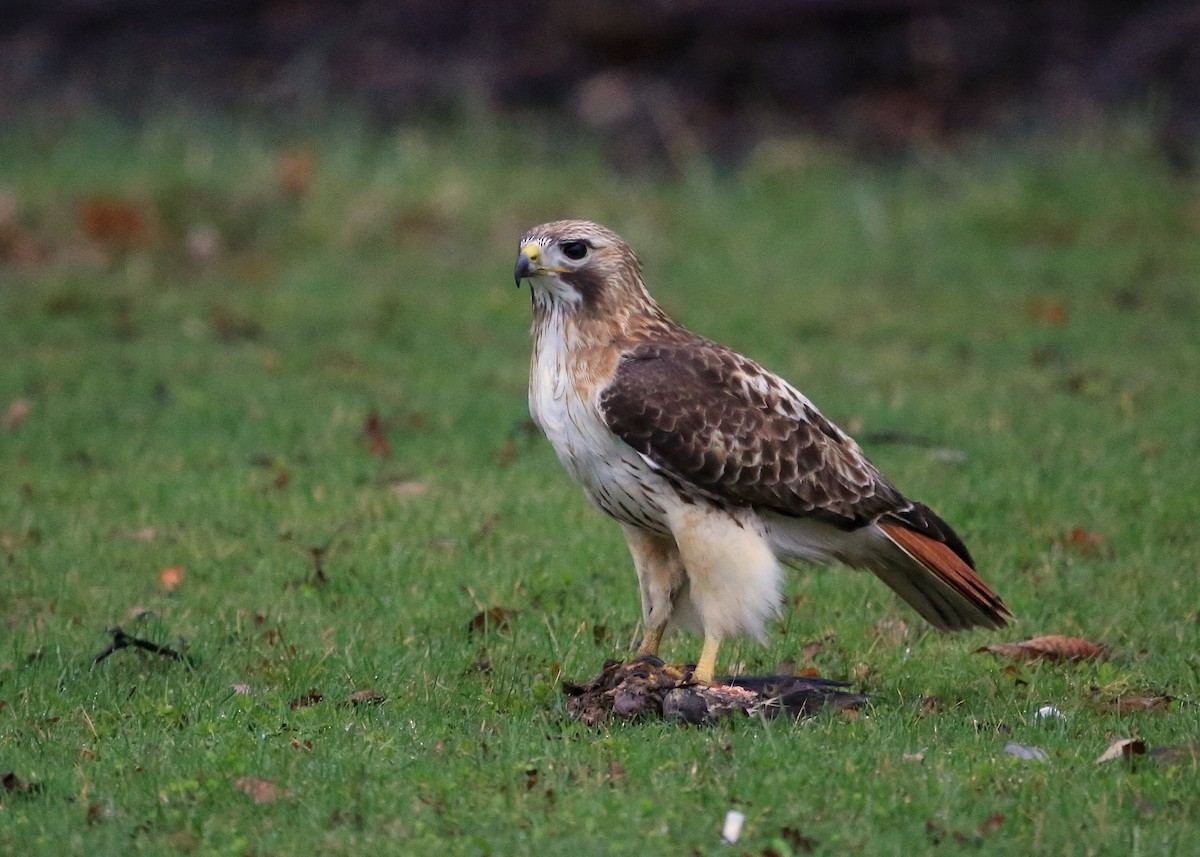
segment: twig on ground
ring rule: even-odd
[[[93,663],[98,664],[119,650],[130,647],[141,649],[161,656],[191,664],[191,658],[184,654],[169,647],[160,645],[147,640],[131,636],[118,627],[108,629],[108,633],[112,635],[113,642],[101,652],[95,656]]]

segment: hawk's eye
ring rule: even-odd
[[[589,249],[585,241],[577,240],[568,241],[562,242],[560,246],[563,253],[568,259],[575,260],[583,259]]]

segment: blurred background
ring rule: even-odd
[[[554,135],[583,134],[603,141],[609,158],[619,166],[683,158],[700,151],[724,161],[737,161],[765,135],[815,133],[881,151],[950,142],[967,132],[1008,133],[1092,123],[1103,114],[1134,111],[1151,123],[1159,143],[1177,165],[1188,166],[1200,126],[1200,4],[1184,0],[1137,3],[1112,0],[937,2],[930,0],[714,0],[564,2],[463,0],[179,0],[5,0],[0,5],[0,119],[11,120],[27,111],[55,115],[102,107],[130,116],[181,105],[294,119],[350,108],[388,124],[454,120],[466,115],[514,114],[552,121]]]

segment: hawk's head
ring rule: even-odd
[[[639,303],[648,299],[640,275],[640,264],[629,246],[614,232],[593,222],[578,220],[564,220],[544,224],[531,229],[521,240],[515,271],[515,279],[518,286],[524,278],[530,281],[535,304],[547,307],[556,304],[562,308],[592,310],[607,306],[614,309],[630,302]]]

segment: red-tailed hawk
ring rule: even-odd
[[[597,506],[621,523],[640,583],[644,630],[639,655],[656,656],[668,622],[704,633],[704,644],[692,678],[711,683],[721,639],[745,631],[762,638],[764,622],[780,609],[781,561],[836,561],[873,572],[932,624],[944,631],[1003,626],[1011,615],[1002,600],[977,576],[971,555],[953,530],[926,506],[906,498],[882,476],[853,440],[830,422],[794,387],[748,358],[693,333],[668,318],[643,285],[640,264],[628,245],[609,229],[587,221],[558,221],[533,228],[521,241],[514,277],[531,283],[534,343],[529,390],[531,416],[549,438],[562,464]]]

